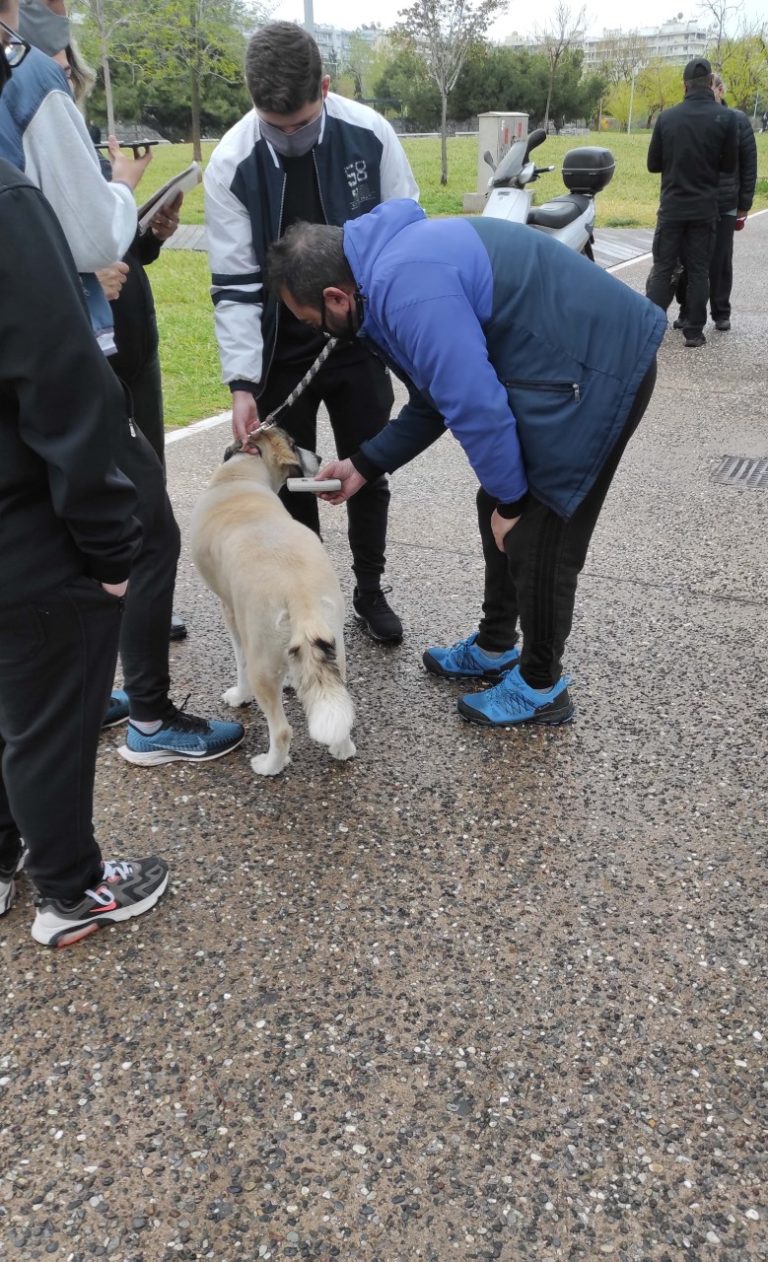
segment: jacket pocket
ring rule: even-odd
[[[517,389],[570,396],[578,403],[581,397],[581,388],[579,383],[566,381],[551,381],[515,379],[503,381],[504,386],[509,390]]]

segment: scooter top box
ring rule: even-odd
[[[566,153],[562,166],[562,178],[569,191],[576,193],[597,194],[605,188],[612,178],[615,168],[615,160],[610,150],[600,147],[584,147],[570,150]]]

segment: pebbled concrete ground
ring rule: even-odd
[[[208,767],[129,768],[115,753],[120,731],[104,737],[98,777],[98,828],[108,855],[157,850],[173,863],[173,889],[153,914],[54,954],[33,945],[29,886],[0,929],[4,990],[0,1019],[0,1259],[138,1262],[280,1259],[394,1262],[501,1259],[505,1262],[741,1262],[768,1258],[766,779],[766,537],[768,493],[715,486],[709,476],[722,454],[768,455],[765,349],[767,214],[737,238],[734,331],[693,352],[671,331],[662,350],[657,394],[615,480],[582,579],[568,658],[579,715],[570,729],[496,734],[461,723],[453,707],[460,688],[424,676],[421,649],[466,634],[475,623],[481,579],[470,470],[450,437],[394,478],[388,570],[408,632],[401,648],[381,650],[349,625],[350,686],[358,709],[356,761],[338,766],[310,742],[297,714],[292,764],[278,780],[255,779],[247,760],[264,746],[264,720],[250,708],[244,747]],[[175,698],[199,712],[221,712],[218,696],[233,681],[229,647],[215,605],[183,557],[176,605],[189,622],[189,641],[172,649]],[[223,427],[199,431],[168,448],[170,486],[182,525],[227,439]],[[351,594],[342,513],[324,508],[325,541]],[[623,269],[623,281],[642,287],[648,263]]]

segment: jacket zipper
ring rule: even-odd
[[[543,392],[566,393],[572,393],[575,401],[580,401],[581,392],[579,383],[563,381],[546,382],[520,379],[504,380],[505,387],[515,387]]]
[[[262,376],[261,374],[262,387],[257,396],[254,396],[258,399],[266,387],[269,371],[270,371],[276,350],[279,327],[279,316],[280,304],[278,300],[275,306],[275,317],[274,334],[270,351],[269,363],[265,367],[262,363]],[[281,198],[278,222],[278,234],[277,238],[279,241],[281,234],[284,206],[284,199],[287,182],[287,177],[284,173],[281,194]]]
[[[326,209],[324,203],[319,171],[315,149],[313,148],[312,153],[313,163],[315,170],[319,200],[326,225],[329,223]]]

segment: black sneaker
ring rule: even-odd
[[[382,643],[395,643],[402,641],[403,629],[401,621],[389,605],[385,593],[392,588],[379,589],[372,591],[361,591],[356,587],[353,594],[353,608],[355,618],[375,641]]]
[[[680,315],[673,321],[673,328],[676,330],[682,330],[685,326],[685,320]]]
[[[684,345],[690,348],[696,348],[704,346],[706,343],[706,336],[702,333],[686,335]]]
[[[171,622],[169,634],[170,641],[180,641],[186,638],[188,633],[186,625],[182,618],[174,613],[171,618]]]
[[[731,331],[731,322],[729,318],[715,320],[715,329],[722,332]]]
[[[11,860],[0,864],[0,917],[8,912],[13,902],[15,894],[15,878],[21,873],[26,861],[26,847],[20,841],[17,855]]]
[[[96,931],[101,925],[119,922],[138,916],[152,908],[165,891],[168,881],[168,865],[160,858],[153,857],[125,862],[104,862],[102,879],[96,888],[86,890],[81,899],[73,904],[46,898],[40,900],[32,931],[33,938],[41,944],[52,947],[68,946]]]

